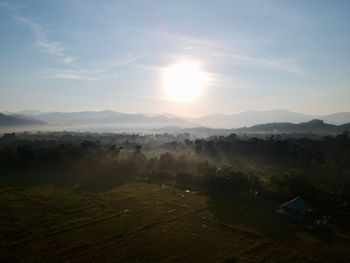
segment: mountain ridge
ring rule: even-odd
[[[9,127],[14,126],[12,127],[21,126],[39,126],[46,125],[46,123],[40,120],[33,118],[17,114],[8,115],[1,113],[0,114],[0,127]]]
[[[178,126],[181,128],[191,128],[202,126],[214,129],[230,129],[254,126],[260,124],[285,122],[294,123],[308,122],[314,119],[318,119],[330,124],[339,125],[350,122],[350,112],[339,112],[321,116],[317,116],[280,109],[266,110],[261,111],[257,110],[244,111],[239,113],[229,115],[220,113],[211,114],[192,118],[178,116],[171,114],[154,114],[132,113],[123,113],[110,110],[96,111],[64,112],[47,112],[45,113],[33,110],[21,111],[25,116],[45,122],[51,125],[116,125],[157,124],[157,127]]]
[[[335,125],[326,123],[321,120],[316,119],[306,122],[302,122],[297,124],[288,122],[270,123],[254,125],[249,127],[234,128],[230,129],[221,128],[196,127],[184,129],[180,129],[177,127],[166,127],[163,129],[157,129],[156,132],[181,133],[188,133],[195,134],[203,136],[220,135],[239,134],[299,134],[317,134],[321,135],[336,134],[340,134],[346,132],[350,132],[350,122],[345,124],[339,125]]]

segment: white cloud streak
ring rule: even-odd
[[[235,65],[245,65],[263,68],[273,69],[275,70],[284,71],[293,74],[300,74],[305,73],[297,64],[295,59],[291,58],[268,58],[251,55],[240,53],[229,53],[216,51],[210,52],[210,56],[223,58],[227,60],[231,63]]]
[[[40,73],[40,78],[47,79],[75,80],[94,81],[119,77],[115,69],[119,67],[128,65],[139,59],[140,59],[146,56],[131,56],[109,64],[104,64],[97,69],[89,70],[71,64],[75,61],[75,58],[66,54],[66,50],[61,42],[49,40],[46,28],[29,17],[18,15],[12,15],[12,18],[18,23],[27,27],[34,35],[36,39],[36,45],[40,51],[59,58],[64,64],[70,65],[75,67],[75,69],[57,68],[46,70]]]
[[[209,86],[222,89],[246,90],[251,89],[251,86],[254,82],[254,78],[249,77],[249,75],[244,76],[240,75],[240,71],[235,72],[235,69],[247,69],[247,71],[253,68],[262,71],[268,71],[268,73],[283,73],[295,76],[305,75],[306,71],[299,65],[299,58],[289,57],[276,57],[264,56],[254,53],[250,47],[235,45],[235,43],[227,43],[220,41],[213,41],[209,39],[200,39],[186,36],[165,34],[161,42],[167,47],[169,56],[171,54],[169,62],[174,63],[179,60],[190,58],[199,61],[203,66],[203,68],[210,77]]]
[[[53,41],[49,40],[47,36],[47,32],[42,25],[34,21],[30,18],[24,16],[18,15],[13,15],[12,18],[17,22],[25,26],[30,29],[31,32],[35,35],[36,39],[36,46],[43,52],[56,57],[60,58],[61,61],[66,64],[70,64],[74,61],[73,57],[69,56],[65,53],[65,49],[63,45],[59,42],[57,41]]]
[[[304,70],[298,65],[297,59],[288,57],[287,58],[265,57],[259,56],[245,50],[243,51],[241,47],[230,43],[229,48],[227,43],[220,43],[206,39],[201,40],[196,38],[176,35],[168,35],[165,35],[166,41],[170,41],[176,46],[183,50],[187,50],[199,57],[206,58],[210,61],[220,59],[222,63],[240,66],[255,67],[266,69],[282,71],[292,74],[303,74]]]
[[[206,39],[202,39],[191,37],[167,34],[163,34],[166,40],[164,41],[170,45],[168,52],[164,51],[157,55],[170,57],[173,63],[177,60],[185,59],[187,58],[186,54],[195,59],[203,60],[204,64],[208,63],[209,67],[213,63],[219,65],[221,64],[230,65],[234,67],[252,67],[266,70],[283,72],[294,75],[304,74],[306,72],[299,66],[297,58],[287,57],[264,57],[253,54],[251,52],[243,51],[237,46],[232,48],[227,48],[227,44],[220,43]],[[220,72],[208,72],[211,86],[224,87],[229,86],[238,89],[242,89],[247,87],[246,79],[233,74],[227,74]],[[159,73],[164,69],[162,66],[158,66],[151,64],[136,63],[131,65],[147,70],[154,71]],[[184,47],[190,47],[188,51],[189,52],[183,51]],[[155,52],[153,55],[157,56]]]
[[[156,35],[160,33],[160,42],[164,42],[169,50],[169,54],[180,53],[193,55],[204,60],[213,61],[218,64],[222,63],[227,65],[236,66],[255,67],[263,69],[274,70],[284,72],[291,74],[304,74],[303,70],[298,64],[296,59],[292,58],[280,58],[262,57],[243,50],[232,44],[229,49],[226,44],[211,40],[172,34],[161,32],[154,32],[156,40]],[[12,15],[14,20],[30,29],[35,36],[36,40],[36,46],[43,52],[59,58],[64,64],[73,66],[78,69],[73,70],[69,69],[50,69],[42,72],[41,78],[49,78],[73,80],[85,80],[94,81],[109,78],[114,78],[118,75],[115,70],[119,66],[131,65],[151,70],[160,70],[163,68],[152,65],[135,64],[133,63],[143,57],[131,56],[116,62],[102,65],[101,67],[93,70],[87,70],[72,64],[76,59],[66,54],[66,50],[61,42],[53,41],[48,38],[48,33],[44,26],[25,16],[17,15]],[[215,78],[215,85],[224,85],[224,83],[233,83],[232,79],[223,81]],[[219,75],[213,72],[217,77]],[[157,53],[152,54],[157,56]]]
[[[134,62],[146,56],[132,56],[112,63],[103,65],[99,68],[96,68],[92,70],[82,69],[84,68],[70,69],[66,69],[60,68],[50,69],[42,72],[40,77],[44,79],[50,79],[73,80],[97,81],[101,80],[115,78],[119,76],[117,70],[119,67],[131,65]]]
[[[107,74],[103,74],[103,72],[99,72],[80,70],[81,69],[76,70],[60,69],[50,69],[41,73],[40,77],[43,79],[51,79],[72,80],[79,80],[92,81],[96,81],[104,79],[118,76],[116,72],[110,72]]]

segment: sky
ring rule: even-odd
[[[311,114],[327,114],[350,110],[350,1],[336,0],[332,1],[318,0],[299,1],[271,0],[196,0],[128,0],[122,1],[62,0],[32,1],[0,0],[0,111],[15,111],[31,109],[46,111],[112,110],[129,113],[167,113],[190,117],[216,113],[232,114],[248,110],[284,109]],[[165,69],[185,61],[195,61],[209,78],[201,94],[191,101],[174,101],[165,95],[162,79]]]

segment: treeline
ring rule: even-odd
[[[150,182],[175,184],[180,187],[197,191],[204,191],[212,195],[227,197],[238,197],[257,198],[276,201],[285,200],[300,195],[317,204],[329,204],[340,209],[349,209],[350,195],[350,140],[347,134],[315,140],[305,139],[282,139],[278,137],[242,139],[234,135],[192,140],[186,135],[175,137],[167,135],[157,135],[163,143],[152,144],[155,136],[121,135],[110,135],[101,137],[90,135],[64,134],[60,136],[47,134],[42,138],[38,135],[26,139],[13,133],[0,138],[0,170],[16,172],[25,176],[30,171],[56,171],[66,175],[64,180],[75,185],[78,189],[100,191],[110,189],[129,180],[137,179]]]
[[[285,137],[283,135],[271,135],[263,137],[249,137],[245,135],[213,136],[205,139],[201,138],[193,138],[190,134],[186,133],[176,135],[170,134],[139,135],[137,134],[105,134],[83,133],[57,132],[50,133],[41,133],[33,134],[29,133],[13,134],[6,134],[0,138],[0,147],[11,144],[23,144],[30,143],[44,145],[71,145],[78,147],[85,142],[97,142],[103,149],[115,146],[127,150],[132,150],[137,145],[141,145],[143,152],[160,152],[169,151],[174,153],[185,152],[190,152],[204,158],[217,162],[243,162],[255,164],[267,164],[284,168],[307,168],[319,166],[336,167],[342,169],[350,169],[350,164],[349,135],[345,133],[337,136],[315,137],[311,134],[301,138]]]
[[[217,161],[223,160],[228,161],[244,161],[255,164],[260,163],[273,165],[285,168],[311,168],[319,165],[337,167],[341,169],[350,169],[350,142],[348,134],[344,134],[333,137],[329,136],[316,140],[312,140],[307,138],[295,139],[291,138],[287,139],[281,139],[277,136],[271,136],[266,139],[259,139],[255,137],[246,140],[242,140],[234,134],[229,136],[212,137],[208,139],[200,139],[194,141],[194,150],[200,156],[210,158]]]

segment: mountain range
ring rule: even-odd
[[[350,123],[340,125],[328,124],[321,120],[314,119],[310,121],[297,124],[284,122],[280,123],[274,123],[255,125],[248,128],[243,128],[233,129],[237,133],[267,133],[271,134],[276,133],[308,133],[327,134],[340,133],[348,131],[350,132]]]
[[[8,115],[1,113],[0,114],[0,127],[9,127],[28,126],[41,126],[46,124],[46,123],[40,120],[33,118],[17,114]]]
[[[203,126],[214,128],[230,128],[247,127],[259,124],[283,122],[296,123],[306,122],[315,119],[323,120],[326,123],[338,125],[350,122],[350,112],[341,112],[328,115],[309,115],[302,113],[293,112],[285,110],[277,109],[278,110],[258,111],[246,111],[236,114],[231,115],[217,114],[203,116],[198,118],[192,119],[192,121],[199,124]]]
[[[108,110],[103,111],[92,111],[76,112],[66,113],[58,112],[39,114],[34,117],[50,124],[78,125],[87,124],[108,124],[113,125],[138,124],[143,125],[152,123],[153,124],[176,124],[182,126],[191,126],[189,122],[183,119],[161,115],[150,116],[142,114],[133,114],[121,113]]]
[[[350,132],[350,123],[340,125],[328,124],[321,120],[316,119],[306,122],[298,123],[298,124],[286,122],[271,123],[254,125],[249,127],[227,129],[223,128],[217,128],[199,127],[180,129],[182,128],[171,126],[153,130],[158,133],[187,133],[194,134],[201,137],[205,137],[210,136],[217,135],[242,134],[308,134],[312,133],[313,134],[325,135],[332,134],[339,134],[345,132]]]
[[[154,115],[121,113],[109,110],[99,111],[65,112],[44,112],[29,110],[18,112],[8,112],[0,115],[0,127],[15,126],[34,126],[47,124],[51,126],[67,126],[68,128],[74,126],[96,127],[109,127],[130,128],[161,129],[171,132],[194,128],[198,130],[208,129],[215,130],[222,129],[244,131],[255,131],[260,129],[263,132],[274,130],[289,131],[294,129],[293,124],[302,123],[306,123],[315,119],[325,122],[324,125],[341,125],[350,122],[350,112],[343,112],[320,116],[310,115],[283,110],[255,111],[247,111],[231,115],[215,114],[194,118],[190,118],[180,117],[169,114]],[[269,124],[268,128],[264,126],[256,126],[254,125]]]

